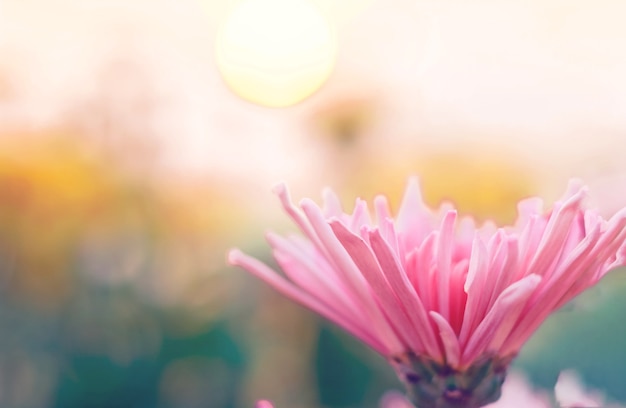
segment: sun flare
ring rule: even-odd
[[[237,4],[220,28],[217,38],[216,51],[217,63],[222,76],[230,88],[238,95],[245,99],[257,104],[270,107],[283,107],[293,105],[309,96],[322,86],[329,76],[335,63],[336,41],[333,28],[327,18],[308,0],[246,0]]]

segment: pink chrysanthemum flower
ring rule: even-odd
[[[536,197],[519,203],[519,215],[516,225],[500,228],[488,223],[478,229],[471,218],[457,219],[457,212],[448,204],[436,211],[427,208],[422,201],[417,180],[411,179],[395,221],[391,215],[386,198],[380,195],[373,201],[377,223],[372,223],[366,202],[358,199],[352,214],[344,213],[336,196],[329,190],[325,191],[323,210],[308,198],[301,201],[299,209],[292,204],[286,187],[282,184],[275,189],[285,209],[304,235],[285,238],[272,233],[267,235],[274,257],[285,273],[286,279],[261,262],[235,249],[229,253],[229,262],[247,269],[282,293],[339,325],[388,358],[407,387],[410,399],[421,408],[480,407],[498,399],[507,367],[523,345],[549,314],[598,281],[612,268],[625,264],[626,208],[606,222],[596,212],[582,207],[586,189],[573,180],[563,199],[546,212],[542,212],[542,201]]]

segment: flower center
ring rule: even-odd
[[[399,378],[406,386],[408,396],[415,405],[421,408],[477,408],[482,407],[498,400],[501,394],[501,387],[505,379],[508,365],[514,356],[503,358],[496,356],[485,356],[463,370],[458,369],[445,364],[441,364],[427,357],[417,356],[411,352],[391,358],[391,363],[394,367]]]

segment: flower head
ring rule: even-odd
[[[287,189],[282,185],[276,189],[284,208],[305,235],[284,237],[271,233],[267,235],[274,257],[285,273],[286,279],[257,260],[234,249],[229,255],[230,263],[241,266],[267,282],[285,295],[336,323],[389,359],[408,389],[410,398],[421,408],[480,407],[498,399],[508,365],[526,341],[550,313],[599,280],[610,269],[625,264],[626,209],[607,221],[582,205],[586,190],[576,181],[572,181],[563,199],[543,213],[541,199],[533,198],[520,202],[516,225],[499,228],[489,222],[478,228],[471,218],[457,219],[457,212],[447,203],[435,212],[423,205],[417,180],[411,179],[396,219],[392,217],[385,196],[374,199],[375,223],[371,221],[367,203],[358,199],[351,215],[343,211],[336,196],[329,190],[325,191],[323,209],[307,198],[301,201],[299,209],[291,203]]]

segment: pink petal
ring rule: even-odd
[[[374,207],[379,226],[381,226],[380,222],[384,220],[392,218],[388,202],[386,197],[382,195],[377,195],[374,199]]]
[[[506,232],[501,227],[494,235],[491,239],[488,246],[488,251],[490,260],[489,267],[490,274],[493,278],[486,281],[485,295],[490,300],[486,303],[487,307],[491,306],[501,291],[497,291],[498,282],[501,276],[507,274],[504,270],[508,256],[508,251],[509,247]]]
[[[318,208],[311,200],[304,199],[301,203],[301,206],[321,244],[328,255],[328,260],[332,262],[342,280],[346,285],[358,298],[364,304],[371,304],[370,298],[365,281],[360,272],[352,260],[334,234]]]
[[[486,301],[481,303],[482,307],[476,310],[477,314],[484,315],[500,293],[494,291],[499,277],[502,273],[502,269],[507,256],[507,247],[505,243],[506,239],[505,233],[503,229],[499,229],[491,238],[487,246],[487,257],[490,259],[489,264],[488,271],[490,278],[484,281],[483,295]]]
[[[538,216],[542,213],[543,209],[543,200],[534,196],[533,198],[528,198],[520,201],[517,206],[518,214],[516,225],[517,229],[520,230],[529,222],[532,217]]]
[[[397,229],[401,236],[405,248],[413,248],[418,247],[423,240],[433,229],[432,216],[430,210],[425,207],[422,198],[418,179],[412,176],[409,181],[396,218],[397,224]]]
[[[562,206],[552,213],[532,261],[529,267],[529,271],[536,273],[541,273],[547,270],[549,265],[556,260],[565,241],[568,233],[572,227],[572,222],[580,210],[580,204],[585,195],[583,189],[573,196]]]
[[[266,233],[266,239],[276,254],[288,256],[296,261],[302,266],[303,270],[284,270],[285,274],[293,281],[302,287],[307,287],[312,284],[318,286],[315,282],[320,281],[325,286],[336,286],[338,282],[333,270],[328,264],[325,268],[321,268],[316,264],[317,258],[314,254],[304,252],[303,248],[299,246],[292,240],[283,237],[272,232]],[[325,269],[324,273],[320,273],[320,269]],[[299,281],[304,281],[301,285]]]
[[[519,251],[520,265],[519,270],[520,274],[519,279],[529,273],[529,267],[532,260],[536,253],[545,228],[547,224],[547,218],[536,215],[531,215],[528,222],[524,227],[519,237]]]
[[[419,333],[411,322],[405,309],[387,281],[384,274],[369,248],[361,238],[353,234],[342,224],[338,222],[331,222],[331,227],[336,236],[343,245],[365,278],[372,287],[372,291],[381,305],[388,319],[405,344],[417,350],[423,350],[423,346],[421,341]]]
[[[458,335],[461,331],[463,315],[464,314],[467,301],[467,295],[463,289],[463,288],[469,265],[469,259],[461,259],[454,267],[449,283],[451,293],[456,294],[450,298],[450,315],[449,322],[451,326]]]
[[[380,266],[393,290],[410,311],[409,316],[413,320],[413,325],[421,330],[421,338],[426,348],[430,355],[436,358],[441,357],[441,353],[435,339],[434,333],[429,323],[425,308],[408,279],[405,272],[378,230],[370,231],[370,240],[371,246]]]
[[[502,292],[491,309],[483,320],[478,326],[471,336],[463,352],[462,359],[463,363],[469,364],[469,363],[484,353],[497,350],[507,337],[515,323],[521,313],[526,302],[541,281],[541,277],[537,275],[530,275],[515,283]],[[495,348],[489,348],[493,344]]]
[[[463,319],[463,323],[459,337],[461,344],[464,345],[468,340],[475,327],[479,322],[479,317],[476,311],[480,306],[480,302],[485,301],[482,297],[482,290],[488,266],[487,251],[485,246],[479,237],[476,236],[473,244],[468,272],[464,289],[467,294],[467,301]]]
[[[450,315],[450,293],[448,283],[451,277],[452,259],[452,248],[454,240],[454,229],[457,215],[456,211],[452,210],[447,212],[441,224],[437,245],[437,259],[439,298],[439,310],[441,314],[445,319],[449,319]]]
[[[371,221],[368,210],[367,204],[364,200],[357,199],[355,205],[354,211],[352,217],[349,227],[352,232],[359,232],[363,226],[371,224]]]
[[[307,292],[314,294],[323,295],[325,302],[329,304],[334,305],[336,309],[343,310],[348,317],[357,321],[364,322],[368,321],[367,316],[359,306],[357,300],[350,295],[346,296],[346,291],[342,291],[342,284],[331,279],[332,269],[316,267],[313,263],[311,259],[305,257],[293,246],[289,247],[289,241],[282,239],[277,236],[271,237],[267,237],[274,248],[274,257],[279,264],[281,268],[289,278],[301,288],[306,288]]]
[[[459,342],[454,331],[445,318],[441,315],[434,311],[428,312],[437,325],[439,329],[440,338],[444,347],[445,353],[445,360],[447,364],[453,367],[459,366],[461,354]]]
[[[436,287],[432,286],[435,264],[433,257],[435,250],[434,250],[437,240],[438,233],[434,231],[428,235],[419,248],[413,270],[407,270],[407,274],[409,278],[423,302],[426,308],[429,310],[436,308],[435,301]]]
[[[267,283],[279,292],[288,298],[304,306],[341,326],[352,333],[375,350],[385,355],[390,350],[378,340],[377,337],[355,324],[352,320],[345,318],[340,311],[336,310],[331,306],[325,304],[285,280],[264,264],[256,259],[246,255],[238,250],[231,250],[228,255],[228,262],[232,265],[241,267],[245,269]]]
[[[320,246],[316,236],[306,220],[300,212],[293,204],[290,197],[289,191],[285,183],[280,183],[273,188],[273,192],[278,196],[285,211],[289,215],[299,228],[315,245]]]
[[[337,217],[341,217],[344,213],[342,207],[341,202],[337,195],[329,188],[325,188],[322,193],[323,197],[323,211],[325,218]]]

